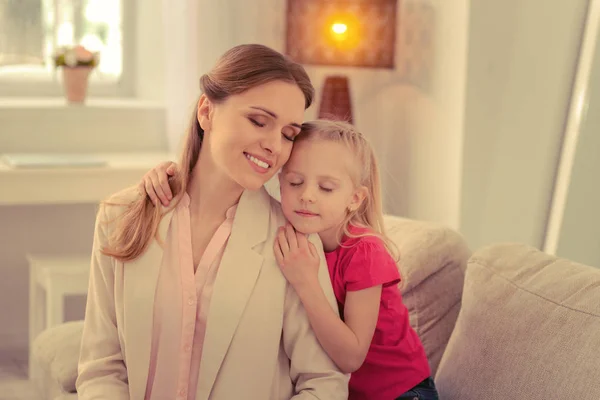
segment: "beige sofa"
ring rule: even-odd
[[[442,400],[491,400],[513,398],[539,400],[575,398],[600,400],[600,382],[597,370],[600,364],[600,270],[555,258],[523,245],[496,245],[476,252],[472,257],[462,237],[454,231],[432,224],[387,216],[388,231],[401,251],[402,290],[405,302],[411,313],[411,322],[424,343]],[[45,331],[34,342],[33,355],[36,371],[35,384],[46,399],[77,399],[74,388],[81,322],[72,322]]]

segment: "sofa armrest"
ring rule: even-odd
[[[411,324],[418,334],[425,348],[433,374],[434,376],[455,324],[460,306],[465,269],[471,253],[464,238],[454,230],[434,223],[412,220],[386,215],[384,221],[387,234],[396,245],[400,253],[399,266],[402,278],[400,285],[404,302],[409,311]]]

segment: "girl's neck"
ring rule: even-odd
[[[217,168],[212,160],[208,151],[203,152],[203,149],[208,146],[203,146],[200,152],[198,160],[191,175],[189,185],[188,183],[187,192],[190,197],[190,210],[191,214],[203,218],[225,217],[227,210],[238,202],[243,190],[241,186],[223,173]]]
[[[330,252],[334,251],[339,247],[344,234],[344,231],[341,226],[335,226],[319,233],[319,236],[323,245],[324,252]]]

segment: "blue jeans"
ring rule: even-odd
[[[439,400],[438,394],[433,380],[432,378],[428,378],[407,392],[398,397],[396,400]]]

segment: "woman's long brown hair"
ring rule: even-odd
[[[296,84],[304,94],[306,109],[312,104],[314,92],[310,79],[302,66],[276,51],[266,46],[255,44],[235,46],[225,53],[218,61],[211,71],[200,78],[200,87],[203,94],[212,102],[217,104],[225,100],[230,96],[242,93],[254,87],[273,81],[283,81]],[[155,207],[148,196],[143,196],[128,204],[117,204],[113,202],[104,202],[101,207],[116,206],[125,207],[125,211],[120,214],[108,239],[108,244],[101,252],[120,261],[132,261],[143,253],[153,238],[162,239],[157,237],[159,223],[166,212],[159,207]],[[197,109],[194,109],[180,159],[181,170],[169,181],[174,198],[170,206],[170,210],[177,205],[186,189],[200,153],[204,132],[200,126],[197,117]]]

